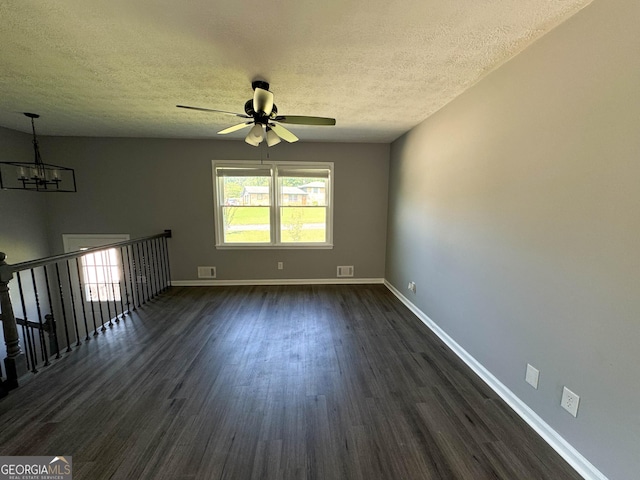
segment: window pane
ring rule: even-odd
[[[281,241],[284,243],[311,243],[326,242],[326,207],[286,206],[280,208],[281,216]]]
[[[270,206],[224,206],[222,209],[223,215],[224,243],[269,243],[271,240],[270,225]]]
[[[222,205],[223,235],[223,243],[271,243],[270,211],[271,199],[271,178],[263,176],[238,175],[238,176],[227,175],[219,177],[222,188]]]
[[[318,176],[319,177],[296,175],[291,168],[291,176],[279,176],[280,221],[281,228],[280,237],[281,243],[323,243],[327,241],[327,178]],[[308,175],[308,170],[304,172]]]
[[[313,177],[290,177],[280,177],[280,206],[327,206],[327,178]]]
[[[225,206],[267,206],[271,204],[270,185],[270,177],[260,176],[225,176],[220,178],[220,182],[222,186],[222,204]]]
[[[120,301],[120,270],[118,254],[115,248],[109,250],[87,254],[81,257],[83,271],[85,291],[85,297],[87,301]]]

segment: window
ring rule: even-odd
[[[87,254],[80,257],[81,277],[86,302],[120,301],[121,297],[120,288],[120,283],[122,275],[122,268],[120,254],[116,248]],[[66,252],[77,251],[93,247],[129,240],[129,235],[84,235],[64,234],[63,239],[64,247]]]
[[[224,248],[332,248],[332,223],[331,186],[333,174],[333,162],[318,163],[267,162],[258,164],[247,162],[227,162],[213,161],[216,241],[216,247]]]
[[[119,255],[115,247],[104,251],[86,254],[81,259],[83,282],[86,301],[120,301],[120,282],[121,278],[120,269]]]

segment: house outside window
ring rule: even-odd
[[[323,182],[316,181],[298,187],[308,195],[308,199],[311,203],[316,204],[323,204],[326,199],[326,188]]]
[[[216,244],[217,248],[332,248],[332,208],[331,185],[333,177],[333,162],[316,163],[300,162],[265,162],[258,164],[251,162],[213,161],[214,193]],[[313,194],[313,186],[322,192]]]

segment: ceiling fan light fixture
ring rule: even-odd
[[[245,142],[253,146],[258,146],[262,142],[264,138],[263,133],[263,129],[261,124],[256,123],[252,128],[249,133],[245,138]]]
[[[281,142],[281,140],[279,136],[269,127],[267,127],[266,140],[269,147],[276,145]]]

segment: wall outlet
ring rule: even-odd
[[[284,266],[283,267],[283,262],[277,262],[277,269],[279,270],[283,270]]]
[[[527,366],[525,378],[526,382],[530,384],[533,388],[537,389],[538,387],[539,375],[539,370],[535,368],[531,365],[527,363]]]
[[[353,277],[354,275],[354,266],[338,266],[337,269],[337,277]]]
[[[412,291],[415,295],[416,291],[416,286],[415,282],[409,282],[408,286],[408,290]]]
[[[198,278],[216,278],[217,273],[216,271],[216,267],[214,266],[199,266],[198,269]]]
[[[575,417],[577,417],[578,406],[580,397],[566,387],[563,387],[563,392],[561,402],[561,406],[571,414]]]

